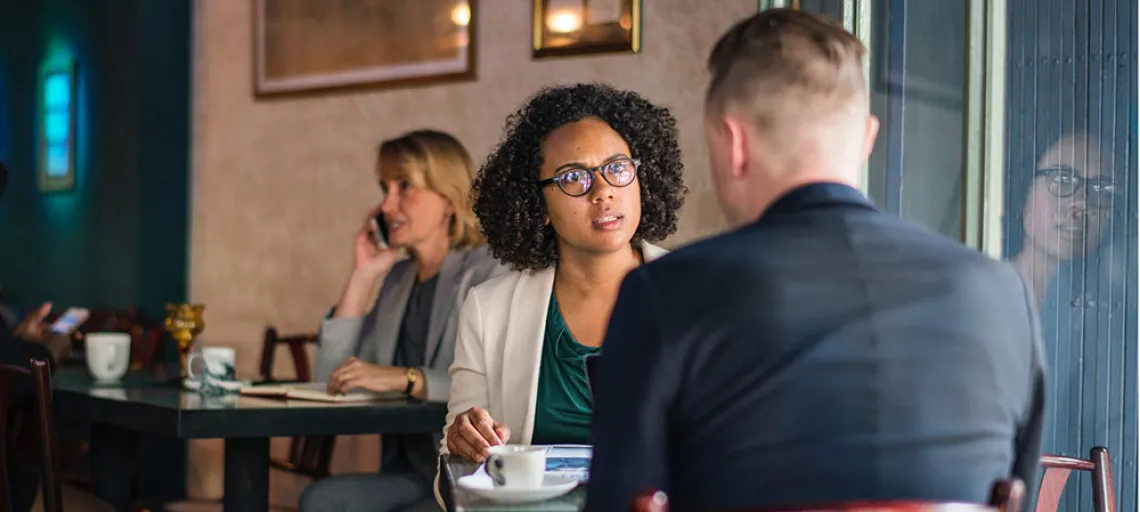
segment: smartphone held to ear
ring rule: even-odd
[[[372,234],[374,241],[379,249],[384,250],[389,249],[388,240],[388,229],[382,213],[378,213],[371,221],[372,225]]]

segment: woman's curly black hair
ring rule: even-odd
[[[474,209],[493,255],[501,262],[516,270],[538,270],[554,266],[557,261],[556,236],[552,226],[545,223],[546,207],[543,193],[536,185],[542,163],[541,150],[548,135],[563,125],[589,118],[601,119],[621,136],[630,148],[631,157],[642,161],[638,173],[641,197],[641,219],[631,242],[657,242],[675,232],[678,214],[687,190],[683,183],[683,165],[677,138],[677,122],[667,108],[655,105],[634,92],[618,90],[603,84],[577,84],[543,89],[528,100],[526,104],[507,118],[503,139],[482,165],[472,187]]]

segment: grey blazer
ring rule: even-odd
[[[349,356],[355,356],[364,361],[382,365],[393,364],[400,329],[408,298],[416,278],[416,266],[413,260],[404,260],[394,265],[383,283],[373,308],[365,316],[349,318],[327,318],[322,322],[313,379],[318,382],[327,381],[333,370]],[[506,271],[491,255],[486,245],[475,248],[449,252],[440,270],[432,304],[425,358],[426,365],[420,368],[424,373],[428,401],[445,402],[449,399],[450,382],[448,372],[454,358],[456,331],[461,304],[469,289]],[[383,444],[387,447],[392,441],[403,445],[417,473],[424,474],[429,482],[434,475],[440,436],[439,432],[416,436],[385,436]],[[385,447],[383,464],[397,451]]]
[[[365,316],[348,318],[327,318],[322,322],[313,379],[318,382],[326,381],[334,369],[352,355],[364,361],[382,365],[393,365],[397,341],[408,298],[416,278],[416,265],[411,259],[398,262],[390,271],[382,286],[373,308]],[[441,268],[433,299],[425,358],[426,366],[420,369],[424,372],[428,401],[448,401],[450,387],[448,370],[453,360],[457,321],[462,301],[470,288],[506,271],[491,255],[485,245],[472,249],[450,251]]]

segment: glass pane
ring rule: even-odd
[[[827,16],[841,23],[843,20],[843,0],[799,0],[798,5],[799,9],[805,11],[819,13]]]
[[[1112,457],[1118,510],[1136,510],[1137,390],[1137,273],[1137,175],[1134,125],[1127,113],[1136,111],[1136,0],[1091,0],[1083,2],[1052,0],[1009,0],[1007,77],[1004,253],[1031,282],[1040,308],[1050,379],[1044,451],[1086,459],[1094,446],[1107,446]],[[1091,480],[1087,471],[1072,476],[1062,495],[1061,511],[1091,510]]]
[[[882,208],[956,239],[961,239],[962,198],[966,14],[964,2],[924,2],[901,0],[880,0],[873,3],[870,77],[872,112],[880,119],[881,129],[869,165],[869,196]]]

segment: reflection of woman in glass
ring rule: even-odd
[[[1115,189],[1111,172],[1102,165],[1112,161],[1103,155],[1099,144],[1092,138],[1082,135],[1071,135],[1059,139],[1039,161],[1032,176],[1010,176],[1013,191],[1022,190],[1015,181],[1028,182],[1021,222],[1022,236],[1014,238],[1016,229],[1010,229],[1010,242],[1016,246],[1020,240],[1020,247],[1012,248],[1013,262],[1031,284],[1039,302],[1043,300],[1060,267],[1071,260],[1085,258],[1098,248],[1104,235],[1107,218],[1110,214]]]
[[[1112,242],[1123,234],[1124,223],[1113,222],[1112,213],[1122,211],[1128,206],[1117,194],[1113,161],[1097,140],[1083,133],[1060,137],[1038,160],[1032,172],[1022,172],[1014,165],[1008,178],[1007,254],[1032,287],[1038,301],[1049,376],[1043,452],[1085,458],[1093,445],[1107,446],[1114,457],[1125,452],[1122,442],[1124,423],[1121,411],[1136,406],[1118,390],[1107,391],[1125,370],[1123,362],[1110,362],[1111,354],[1121,355],[1126,341],[1123,319],[1127,311],[1110,317],[1113,300],[1118,304],[1124,292],[1125,264],[1116,257],[1125,244]],[[1079,488],[1073,483],[1062,496],[1061,510],[1080,510],[1079,502],[1087,502],[1088,483],[1084,481]]]

